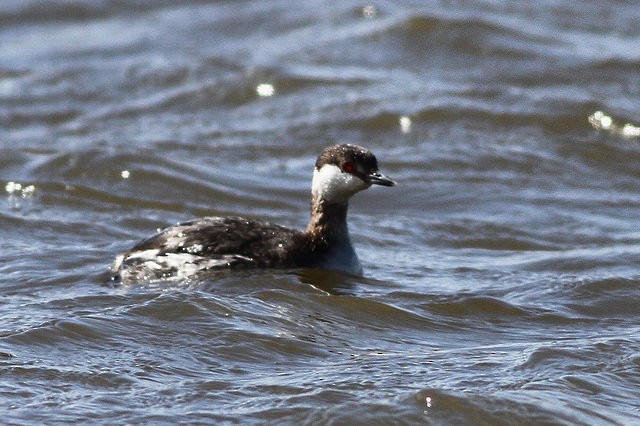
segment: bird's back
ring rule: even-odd
[[[118,257],[112,267],[113,279],[117,281],[146,281],[186,277],[203,270],[220,269],[265,268],[280,268],[297,266],[290,256],[290,247],[301,233],[292,229],[269,223],[238,217],[206,217],[181,223],[165,229],[138,243],[132,248]]]

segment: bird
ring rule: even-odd
[[[127,283],[156,281],[187,278],[203,271],[263,268],[289,269],[298,268],[318,268],[358,275],[362,275],[362,267],[351,242],[347,222],[348,201],[353,195],[374,185],[393,187],[397,182],[379,172],[376,156],[366,148],[351,144],[338,144],[323,148],[315,163],[311,187],[310,220],[305,230],[298,230],[267,222],[238,216],[226,217],[213,216],[194,219],[170,226],[140,241],[130,249],[117,256],[110,269],[111,281],[115,283]]]

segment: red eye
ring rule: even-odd
[[[343,171],[350,173],[354,172],[355,168],[353,163],[352,162],[348,162],[343,164]]]

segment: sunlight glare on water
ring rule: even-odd
[[[412,122],[410,117],[405,116],[401,116],[399,119],[399,123],[400,127],[402,133],[406,134],[410,132],[411,130],[411,126]]]
[[[631,123],[626,123],[622,125],[614,121],[612,117],[601,111],[597,111],[588,117],[589,122],[595,129],[602,130],[628,138],[640,137],[640,127]]]
[[[260,83],[256,88],[256,90],[257,94],[261,97],[270,97],[274,95],[275,93],[275,89],[273,85],[268,83]]]

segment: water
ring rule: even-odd
[[[640,85],[640,10],[634,2],[423,1],[409,2],[268,2],[48,1],[4,0],[0,6],[0,230],[4,256],[0,268],[0,410],[4,424],[260,423],[317,424],[636,424],[640,422],[640,228],[640,140],[637,133]],[[183,281],[113,287],[104,284],[106,268],[117,254],[157,228],[196,216],[241,214],[301,228],[306,224],[311,167],[319,150],[333,142],[361,143],[377,154],[382,171],[400,182],[395,188],[374,188],[355,197],[350,210],[351,233],[365,270],[363,279],[319,271],[267,271],[232,273]]]

